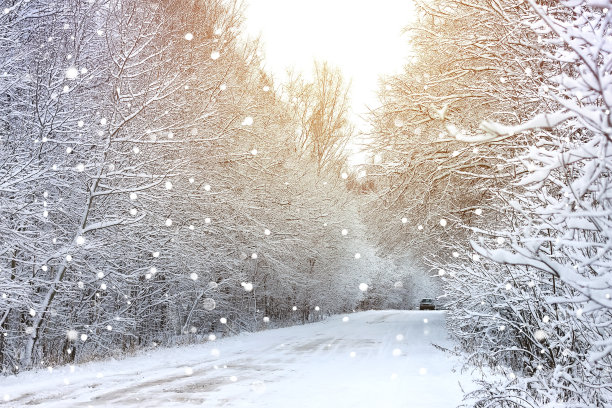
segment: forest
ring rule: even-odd
[[[612,16],[610,0],[414,0],[416,18],[406,23],[411,56],[400,73],[380,77],[379,105],[368,114],[367,162],[351,166],[346,147],[357,133],[350,114],[350,85],[340,69],[324,61],[313,61],[313,81],[297,73],[285,82],[276,81],[263,67],[265,55],[259,42],[243,35],[244,12],[237,0],[0,0],[0,371],[7,376],[42,367],[77,363],[129,354],[146,348],[207,342],[214,335],[225,336],[318,321],[334,314],[373,309],[413,309],[422,297],[435,297],[446,310],[446,326],[457,347],[446,352],[464,357],[465,369],[491,373],[466,395],[467,407],[603,407],[612,405]]]

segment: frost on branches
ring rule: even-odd
[[[609,406],[612,402],[612,244],[612,14],[610,1],[566,1],[548,8],[536,1],[528,0],[538,18],[530,27],[541,38],[543,54],[559,62],[559,72],[551,72],[546,95],[552,100],[551,109],[516,127],[487,122],[481,127],[491,134],[489,141],[509,144],[520,136],[532,141],[521,154],[506,163],[518,170],[515,185],[496,191],[500,198],[496,211],[504,215],[506,221],[494,227],[470,229],[479,237],[472,246],[482,260],[465,265],[458,262],[449,267],[456,271],[455,279],[447,279],[446,286],[451,297],[455,297],[458,307],[452,317],[453,330],[470,352],[472,364],[491,366],[504,377],[484,384],[482,389],[472,394],[474,406],[553,406],[557,403],[574,407]]]

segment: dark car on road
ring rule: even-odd
[[[419,309],[422,310],[435,310],[436,308],[435,304],[433,299],[429,298],[424,298],[426,299],[422,299],[419,305]]]

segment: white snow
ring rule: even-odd
[[[155,349],[134,357],[92,363],[76,366],[65,366],[22,373],[17,376],[0,378],[0,395],[8,396],[11,407],[23,407],[35,404],[40,407],[190,407],[382,407],[453,407],[461,403],[462,389],[472,389],[470,375],[458,373],[459,361],[434,347],[432,343],[445,347],[451,346],[445,326],[445,311],[369,311],[351,314],[350,321],[344,322],[339,314],[322,322],[237,336],[186,347]]]

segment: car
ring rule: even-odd
[[[425,298],[423,299],[422,299],[419,305],[419,310],[435,310],[436,308],[435,304],[434,299],[429,298]]]

